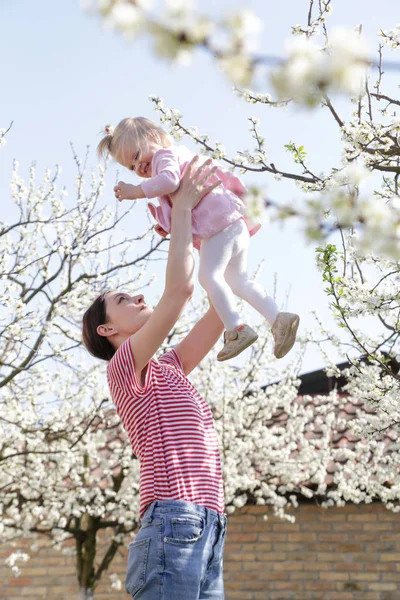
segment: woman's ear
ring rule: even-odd
[[[115,333],[115,329],[113,326],[109,325],[102,324],[97,327],[97,333],[101,336],[107,337],[112,334]]]

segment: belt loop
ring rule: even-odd
[[[208,508],[206,506],[205,508],[205,515],[206,525],[207,527],[210,523],[210,512]]]
[[[152,522],[154,510],[155,510],[157,503],[157,501],[154,501],[150,506],[149,512],[148,516],[149,522]]]

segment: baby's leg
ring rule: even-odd
[[[208,294],[214,307],[224,324],[226,330],[230,331],[241,324],[240,316],[236,308],[236,299],[230,287],[224,279],[224,273],[229,262],[232,258],[238,228],[237,221],[224,230],[218,233],[210,238],[202,240],[200,247],[199,282]]]
[[[279,311],[278,307],[272,297],[268,296],[260,284],[250,279],[247,273],[247,259],[249,240],[249,234],[245,223],[241,221],[243,225],[241,231],[237,237],[234,251],[234,255],[226,266],[225,274],[225,279],[234,293],[252,306],[272,325]]]

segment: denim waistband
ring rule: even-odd
[[[154,516],[171,512],[175,513],[179,512],[186,513],[191,513],[205,518],[207,525],[217,520],[221,525],[226,526],[227,514],[225,513],[221,514],[214,510],[204,506],[182,500],[157,500],[148,505],[143,515],[142,522],[145,518],[147,522],[151,522]]]

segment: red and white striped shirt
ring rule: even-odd
[[[140,499],[139,518],[141,519],[148,504],[156,500],[183,500],[205,506],[223,514],[225,506],[218,441],[210,408],[184,374],[178,353],[173,349],[164,354],[157,360],[153,358],[148,363],[144,387],[136,376],[131,343],[129,337],[117,350],[107,367],[107,377],[111,394],[119,416],[131,442],[133,450],[140,462]]]

